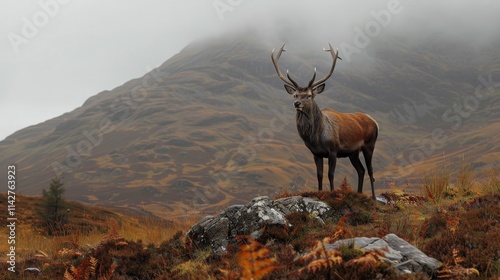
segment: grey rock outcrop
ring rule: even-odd
[[[385,250],[385,261],[389,262],[393,268],[398,270],[401,273],[421,273],[430,277],[442,266],[441,262],[433,258],[428,256],[418,249],[406,241],[394,234],[389,234],[381,238],[370,238],[362,237],[340,240],[332,244],[325,245],[326,249],[329,250],[337,249],[342,245],[346,246],[352,244],[356,247],[365,251],[380,250]]]
[[[230,245],[236,243],[236,235],[249,235],[255,239],[262,236],[263,230],[266,226],[273,225],[293,227],[285,217],[291,213],[296,212],[306,213],[322,222],[329,221],[337,222],[340,217],[345,213],[346,209],[334,209],[323,202],[314,200],[306,197],[296,196],[273,200],[265,196],[255,198],[246,205],[234,205],[224,210],[217,216],[207,216],[194,225],[186,234],[186,241],[198,248],[210,247],[215,254],[223,254]],[[381,238],[371,238],[363,237],[341,240],[331,244],[325,244],[326,250],[334,250],[343,245],[352,245],[365,251],[382,250],[385,256],[382,260],[391,263],[391,267],[400,273],[421,273],[432,277],[442,264],[437,260],[428,256],[409,243],[394,234],[389,234]]]
[[[291,213],[296,212],[306,213],[324,223],[325,220],[337,222],[347,209],[334,209],[323,202],[314,200],[306,197],[296,196],[273,200],[266,196],[261,196],[244,205],[234,205],[227,208],[218,215],[205,217],[191,228],[186,234],[186,240],[198,248],[210,247],[215,254],[223,254],[230,245],[236,243],[236,235],[249,235],[255,239],[261,237],[265,226],[276,225],[286,227],[293,227],[285,217]],[[350,239],[340,240],[331,244],[324,244],[327,250],[336,250],[342,245],[352,245],[365,251],[382,250],[385,256],[382,260],[390,263],[392,267],[400,273],[420,273],[432,277],[442,265],[439,261],[426,255],[414,246],[394,234],[389,234],[381,238],[358,237]]]
[[[255,198],[249,203],[245,205],[235,205],[228,208],[223,211],[217,216],[208,216],[204,218],[190,229],[185,237],[197,247],[210,247],[214,253],[219,254],[224,252],[230,244],[234,243],[236,235],[249,235],[256,239],[261,236],[263,228],[267,225],[272,225],[293,226],[288,223],[286,216],[293,212],[303,212],[314,216],[321,222],[333,218],[335,210],[323,202],[314,200],[310,198],[298,196],[289,197],[273,200],[265,196]]]

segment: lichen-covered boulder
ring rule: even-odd
[[[260,237],[264,227],[270,225],[293,226],[288,223],[286,216],[293,212],[303,212],[312,215],[321,221],[332,219],[334,210],[323,202],[299,196],[294,196],[273,200],[266,196],[254,198],[250,203],[243,205],[235,205],[228,208],[223,211],[217,216],[208,216],[204,218],[196,224],[187,232],[186,237],[192,244],[198,247],[210,247],[214,253],[219,254],[224,252],[228,246],[236,241],[235,237],[238,235],[249,235],[256,239]]]

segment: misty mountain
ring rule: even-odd
[[[271,63],[269,44],[254,34],[226,35],[192,43],[157,68],[110,91],[104,91],[90,98],[80,107],[61,116],[18,131],[0,142],[1,166],[17,164],[18,191],[27,194],[40,194],[53,176],[63,176],[69,199],[94,204],[103,204],[149,211],[161,216],[173,217],[187,215],[192,211],[215,211],[231,204],[240,203],[256,196],[316,188],[315,170],[312,156],[297,134],[292,99],[286,92]],[[338,62],[334,74],[326,83],[326,90],[315,98],[320,107],[329,107],[344,112],[362,111],[374,117],[380,125],[380,135],[375,149],[374,164],[377,190],[386,187],[388,179],[409,180],[428,170],[467,158],[477,169],[498,163],[500,144],[493,140],[500,128],[499,82],[500,78],[500,40],[492,45],[478,47],[473,41],[437,32],[418,39],[400,35],[379,36],[349,62],[342,60]],[[297,49],[290,42],[280,61],[283,71],[288,68],[292,76],[303,83],[310,79],[314,67],[318,67],[318,76],[323,76],[331,64],[331,57],[318,46],[306,51]],[[343,177],[354,178],[355,172],[348,160],[340,159],[336,174],[336,186]]]

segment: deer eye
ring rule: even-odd
[[[305,98],[310,99],[312,98],[312,95],[306,95],[308,96]]]

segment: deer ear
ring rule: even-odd
[[[314,88],[313,91],[314,94],[319,94],[323,92],[325,87],[325,84],[323,83],[319,85]]]
[[[286,84],[284,86],[286,90],[289,94],[294,94],[296,91],[297,90],[293,87]]]

